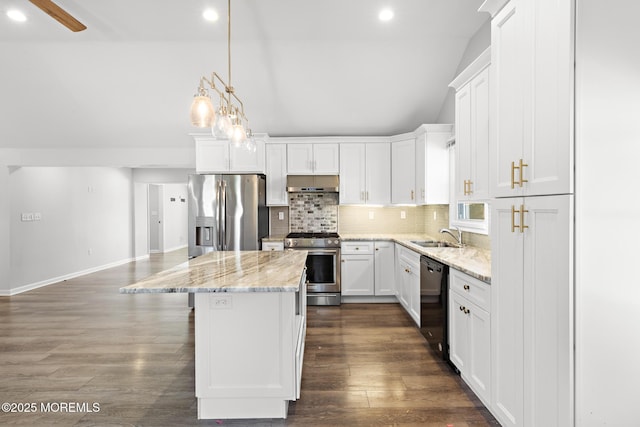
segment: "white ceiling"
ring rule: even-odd
[[[56,0],[59,4],[89,28],[81,33],[73,33],[25,0],[0,0],[0,147],[29,148],[72,147],[191,147],[194,141],[186,134],[204,131],[189,125],[188,110],[200,77],[216,71],[227,80],[226,0]],[[476,11],[483,0],[232,0],[232,82],[245,107],[253,131],[274,136],[345,135],[390,135],[412,130],[422,123],[435,123],[469,39],[489,17]],[[14,23],[4,15],[9,8],[19,8],[29,17],[26,23]],[[384,24],[376,18],[382,5],[389,5],[396,11],[393,21]],[[206,6],[216,9],[222,17],[217,23],[204,22],[201,15]]]

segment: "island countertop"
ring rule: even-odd
[[[306,263],[307,251],[299,250],[295,251],[225,251],[211,252],[200,256],[167,270],[157,273],[129,286],[120,288],[120,293],[174,293],[207,292],[296,292],[299,288],[301,275]]]

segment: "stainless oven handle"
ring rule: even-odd
[[[340,249],[339,248],[327,249],[306,248],[297,248],[299,249],[308,251],[308,255],[323,254],[336,254],[338,253]]]

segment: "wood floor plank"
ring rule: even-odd
[[[412,320],[398,304],[347,304],[337,307],[309,307],[301,400],[291,403],[287,420],[197,420],[197,406],[194,394],[194,319],[185,294],[122,295],[118,288],[185,261],[187,250],[180,250],[73,279],[10,297],[0,297],[0,399],[4,402],[86,402],[99,404],[100,412],[74,413],[0,413],[0,425],[15,426],[219,426],[386,426],[421,427],[453,425],[457,427],[499,425],[457,375],[445,364],[434,356]]]

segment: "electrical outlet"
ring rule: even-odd
[[[284,220],[284,212],[278,212],[278,219],[280,220]]]
[[[433,213],[433,219],[436,220],[437,220],[437,213],[435,210]]]
[[[232,295],[217,295],[210,298],[210,309],[230,309],[232,306]]]
[[[29,221],[28,216],[30,214],[26,213],[22,213],[21,216],[21,221],[26,222],[24,221]]]
[[[40,221],[42,218],[42,214],[40,212],[36,212],[35,214],[34,212],[34,220],[36,221]]]
[[[369,219],[369,220],[373,220],[374,218],[374,211],[369,211],[368,215]]]
[[[406,219],[406,211],[401,211],[400,214],[400,218],[402,219]]]
[[[26,220],[29,221],[33,221],[34,219],[34,214],[32,213],[28,213],[26,214],[27,218]]]

